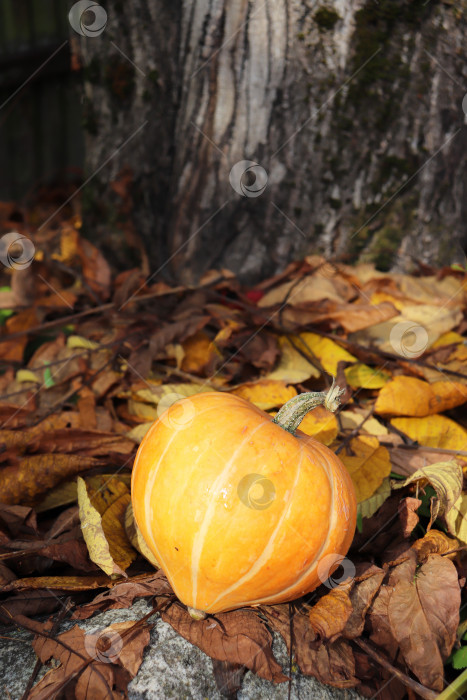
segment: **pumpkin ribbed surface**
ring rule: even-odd
[[[192,608],[212,613],[260,603],[275,603],[293,599],[313,589],[321,583],[317,570],[319,562],[328,554],[345,554],[353,538],[356,515],[355,497],[350,477],[339,459],[326,447],[298,431],[296,437],[274,423],[269,415],[237,396],[214,392],[196,395],[173,405],[155,422],[140,445],[132,473],[132,499],[135,518],[143,536],[180,600]]]

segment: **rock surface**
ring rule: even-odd
[[[129,686],[129,700],[159,700],[170,698],[181,700],[222,700],[214,679],[210,657],[178,635],[169,625],[155,615],[150,620],[154,625],[151,634],[151,644],[146,648],[143,662],[138,673]],[[30,644],[31,635],[23,631],[7,629],[1,632],[3,638],[0,645],[0,696],[15,700],[19,700],[24,692],[36,660],[35,654]],[[322,685],[313,678],[294,672],[291,698],[303,700],[345,700],[358,699],[359,695],[353,691],[336,689]],[[284,700],[288,697],[288,683],[276,685],[247,672],[241,689],[238,694],[238,700],[257,700],[261,698]],[[145,601],[139,600],[130,609],[109,611],[86,621],[78,621],[79,626],[88,633],[97,631],[115,622],[140,619],[151,609]],[[274,654],[287,673],[288,659],[285,645],[280,637],[275,637]],[[61,626],[62,632],[77,623],[68,621]],[[45,672],[44,667],[37,678],[42,678]]]

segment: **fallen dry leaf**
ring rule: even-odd
[[[6,320],[5,327],[8,335],[29,329],[37,325],[39,319],[35,308],[30,308],[14,315]],[[23,359],[23,355],[28,339],[27,333],[13,340],[4,340],[0,345],[0,359],[6,361],[21,362]]]
[[[393,488],[397,489],[414,482],[427,482],[436,490],[437,498],[432,499],[431,504],[431,516],[428,529],[440,514],[448,515],[451,510],[461,495],[463,480],[463,472],[461,467],[454,461],[441,462],[430,465],[418,470],[406,480],[402,482],[393,483]]]
[[[199,621],[194,621],[183,607],[178,604],[172,604],[169,609],[161,613],[162,619],[170,624],[179,634],[213,658],[246,666],[261,677],[274,682],[284,682],[287,678],[272,654],[272,637],[266,626],[252,610],[238,610],[209,617],[205,620]]]
[[[383,300],[381,303],[371,304],[339,304],[336,310],[330,311],[326,314],[328,318],[336,320],[349,334],[372,326],[377,323],[381,323],[398,315],[398,311],[390,301]]]
[[[56,454],[52,453],[29,456],[23,459],[19,465],[7,466],[0,470],[0,490],[2,502],[13,505],[20,504],[25,505],[29,504],[33,505],[46,492],[61,482],[90,468],[101,465],[102,461],[97,458],[66,454]]]
[[[370,498],[381,485],[385,477],[389,476],[391,469],[391,465],[388,452],[386,448],[379,445],[378,438],[371,436],[362,435],[354,438],[350,442],[350,450],[346,447],[339,455],[342,461],[347,468],[352,478],[355,488],[358,503]]]
[[[136,522],[134,516],[132,503],[130,502],[127,507],[125,512],[124,523],[125,531],[129,540],[134,548],[138,551],[156,568],[160,568],[160,565],[146,543]]]
[[[158,572],[131,578],[115,584],[108,590],[96,596],[93,601],[81,606],[75,610],[72,616],[73,619],[86,619],[98,612],[103,612],[107,610],[114,609],[129,608],[137,597],[144,597],[157,598],[158,596],[171,597],[175,597],[169,584],[164,574],[160,570]]]
[[[212,340],[204,332],[201,331],[189,337],[183,342],[181,346],[183,350],[183,358],[181,362],[181,369],[187,373],[196,374],[203,371],[206,366],[214,360],[222,356],[216,348]]]
[[[451,419],[444,416],[436,415],[420,418],[395,418],[391,419],[391,424],[400,431],[409,436],[412,440],[416,440],[420,445],[437,448],[441,448],[453,450],[465,450],[467,446],[467,431],[461,426]]]
[[[325,445],[329,445],[334,441],[338,434],[339,427],[335,414],[328,411],[322,406],[318,407],[306,414],[299,427],[300,431],[314,438]]]
[[[389,477],[385,477],[380,485],[370,497],[358,503],[357,512],[361,514],[362,517],[369,518],[378,510],[391,494],[391,485]]]
[[[327,594],[320,598],[316,604],[312,607],[309,613],[309,618],[312,629],[316,636],[322,640],[326,640],[331,642],[340,637],[353,610],[350,595],[352,587],[352,580],[350,583],[346,582],[330,590]]]
[[[261,380],[257,382],[246,383],[239,386],[232,390],[232,393],[245,399],[256,405],[259,409],[268,410],[276,407],[280,407],[290,399],[296,396],[297,392],[293,386],[289,386],[283,381],[268,379],[270,380]]]
[[[449,532],[457,537],[463,545],[467,545],[467,494],[462,493],[455,502],[451,510],[445,515]]]
[[[457,540],[449,537],[444,533],[438,530],[432,529],[424,535],[424,537],[418,540],[412,545],[412,549],[417,553],[418,561],[423,562],[427,559],[430,554],[445,554],[453,550],[457,550],[459,544]]]
[[[423,684],[438,691],[442,690],[444,686],[443,664],[449,655],[456,639],[456,632],[459,621],[460,590],[456,568],[450,560],[438,555],[430,555],[425,563],[417,569],[416,559],[412,558],[396,567],[392,573],[389,583],[394,588],[388,602],[388,615],[391,631],[398,644],[408,666]]]
[[[337,366],[340,361],[351,362],[356,362],[357,358],[351,354],[337,343],[330,339],[318,335],[314,333],[305,332],[300,334],[299,338],[301,342],[301,346],[304,351],[311,351],[319,360],[325,371],[330,375],[335,376],[337,372]]]
[[[102,480],[102,486],[98,489],[88,486],[83,478],[78,477],[78,502],[81,527],[91,560],[95,562],[102,570],[110,576],[117,574],[126,576],[125,571],[138,554],[131,545],[125,532],[124,523],[125,512],[130,500],[130,494],[125,484],[114,477],[106,481]]]
[[[312,302],[327,299],[342,302],[346,300],[340,295],[332,281],[322,274],[317,273],[306,277],[297,283],[293,282],[287,282],[273,289],[264,295],[257,304],[261,307],[268,307],[277,304],[281,304],[285,302],[292,304],[293,302],[302,304],[306,302]]]
[[[128,683],[134,676],[141,665],[143,652],[149,641],[150,626],[146,623],[140,624],[130,631],[136,620],[113,624],[97,633],[86,634],[76,625],[70,630],[59,635],[56,640],[39,636],[32,644],[42,663],[46,663],[53,657],[61,664],[50,670],[31,690],[30,697],[39,700],[48,698],[60,691],[69,678],[73,680],[75,700],[87,700],[93,697],[105,697],[120,698],[125,695]]]
[[[422,503],[421,499],[408,497],[402,500],[399,506],[399,517],[402,525],[403,537],[409,537],[419,521],[419,517],[416,512]]]
[[[319,377],[319,370],[300,353],[292,344],[286,335],[279,338],[280,358],[279,362],[275,369],[265,376],[263,379],[279,381],[287,383],[295,384],[306,381],[312,377]]]
[[[342,634],[346,639],[352,639],[361,635],[364,629],[366,618],[366,614],[384,579],[386,572],[382,569],[374,565],[370,565],[364,575],[366,577],[359,581],[357,580],[350,593],[351,612],[344,627]]]
[[[441,381],[430,384],[414,377],[404,376],[397,376],[383,387],[379,393],[375,405],[375,412],[384,415],[409,416],[420,417],[437,414],[463,404],[467,399],[467,388],[462,384],[452,381]]]
[[[363,412],[357,409],[352,410],[344,410],[339,412],[341,423],[344,430],[353,430],[360,426],[360,432],[367,433],[371,435],[379,436],[388,435],[388,429],[379,421],[367,411]]]
[[[356,389],[360,388],[367,389],[378,389],[385,386],[392,376],[387,372],[376,368],[372,368],[364,364],[356,363],[345,369],[344,373],[347,382],[352,388]]]
[[[93,576],[54,576],[32,577],[17,579],[5,585],[1,588],[1,592],[34,590],[39,589],[46,589],[62,591],[85,591],[97,588],[107,587],[112,585],[111,579],[103,574],[98,574]]]
[[[313,676],[323,683],[340,688],[348,688],[355,687],[358,683],[355,673],[355,662],[352,650],[346,639],[339,639],[332,643],[317,641],[309,620],[308,613],[293,611],[291,624],[291,611],[288,604],[265,606],[261,609],[266,615],[271,626],[285,639],[287,646],[290,652],[290,631],[292,627],[294,657],[302,673]]]

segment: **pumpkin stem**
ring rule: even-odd
[[[288,401],[279,411],[272,421],[293,435],[307,413],[312,409],[324,403],[325,408],[332,412],[336,411],[340,403],[340,396],[344,393],[345,389],[341,389],[335,383],[335,378],[333,377],[332,385],[328,391],[320,392],[310,392],[299,394]]]

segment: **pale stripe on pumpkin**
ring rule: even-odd
[[[329,539],[335,527],[335,518],[337,517],[334,508],[334,479],[331,477],[327,460],[316,452],[314,457],[318,459],[329,479],[331,490],[331,500],[330,511],[332,514],[326,538],[323,544],[308,568],[301,577],[290,586],[280,591],[280,595],[297,588],[300,582],[306,580],[312,572],[314,568],[317,568],[322,554],[328,544]],[[249,601],[245,601],[244,605],[264,604],[270,601],[277,601],[277,593],[270,596]],[[294,597],[299,597],[299,593]]]
[[[192,607],[196,608],[197,603],[199,572],[199,566],[203,547],[206,539],[206,535],[215,510],[217,506],[215,499],[212,499],[206,511],[203,522],[193,541],[192,556],[192,578],[193,590],[192,588],[193,603]],[[211,491],[215,494],[223,487],[231,469],[232,465],[238,454],[246,443],[250,441],[254,434],[264,426],[270,426],[270,422],[266,420],[261,423],[252,431],[247,433],[245,437],[236,449],[221,473],[214,482]]]
[[[275,543],[275,539],[293,504],[293,498],[297,483],[299,479],[301,471],[301,466],[303,459],[303,446],[300,444],[300,459],[298,465],[296,474],[288,504],[285,505],[283,512],[263,551],[249,571],[228,588],[211,603],[211,606],[216,604],[220,600],[237,589],[243,584],[248,581],[261,571],[261,570],[268,562]]]
[[[159,469],[172,443],[179,434],[181,432],[185,430],[187,426],[183,425],[178,427],[170,427],[174,431],[156,464],[154,465],[147,483],[145,495],[145,510],[146,530],[152,542],[153,547],[155,551],[155,556],[164,572],[168,572],[168,568],[158,548],[153,534],[152,521],[152,506],[151,504],[152,494]],[[213,406],[198,412],[196,416],[200,416],[215,410]],[[153,432],[160,426],[161,419],[159,418],[154,424],[150,431]],[[171,578],[175,576],[179,571],[172,573],[172,577],[167,577],[172,584]],[[138,465],[135,461],[134,469]]]

